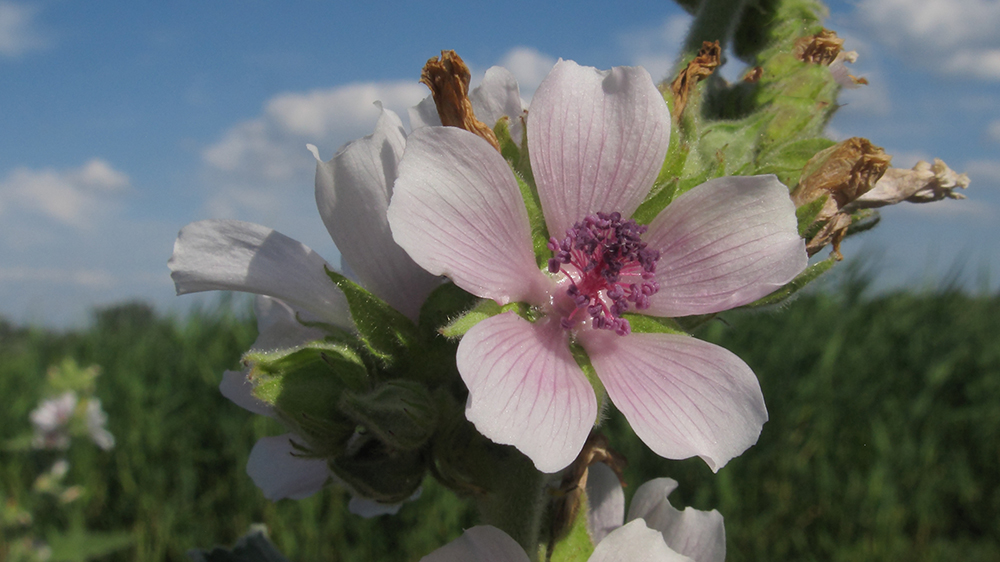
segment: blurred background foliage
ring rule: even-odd
[[[621,417],[612,411],[605,426],[613,445],[629,458],[627,497],[645,480],[668,475],[681,482],[672,503],[719,510],[726,518],[729,560],[1000,560],[1000,295],[975,296],[948,289],[867,296],[864,275],[846,275],[835,288],[800,296],[779,311],[731,312],[703,327],[699,336],[729,348],[745,359],[759,376],[770,415],[757,445],[713,475],[701,460],[671,461],[659,458],[633,437]],[[96,387],[118,444],[110,453],[91,446],[70,448],[68,480],[88,490],[81,506],[87,530],[131,530],[134,545],[111,556],[112,560],[186,560],[186,549],[234,543],[255,521],[266,524],[274,541],[291,560],[416,560],[476,523],[474,513],[466,504],[429,479],[419,500],[404,505],[399,515],[363,520],[346,512],[347,494],[332,488],[304,501],[267,502],[243,471],[255,439],[284,431],[271,420],[254,416],[225,400],[216,389],[223,370],[234,367],[257,333],[243,301],[222,300],[215,308],[195,310],[186,319],[159,316],[143,304],[127,304],[97,311],[90,329],[63,333],[0,324],[0,444],[31,430],[28,415],[41,398],[46,368],[68,357],[103,368]],[[30,486],[46,459],[0,449],[0,492],[8,506],[17,505],[35,513],[32,532],[43,537],[69,525],[64,513],[31,505]]]

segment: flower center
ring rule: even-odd
[[[658,285],[654,279],[656,264],[660,256],[657,250],[649,249],[640,237],[648,228],[631,220],[623,220],[619,212],[589,215],[566,231],[566,236],[561,241],[551,237],[548,246],[554,255],[547,264],[550,273],[563,273],[570,284],[566,292],[576,307],[562,317],[561,326],[568,330],[578,321],[576,316],[584,311],[592,318],[592,328],[613,330],[620,335],[627,335],[631,331],[629,322],[621,316],[633,303],[636,309],[649,308],[649,297],[658,291]]]

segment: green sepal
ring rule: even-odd
[[[415,325],[404,315],[356,283],[341,274],[326,268],[326,273],[343,293],[348,303],[351,315],[358,332],[358,336],[365,345],[368,351],[386,367],[392,366],[407,355],[407,350],[418,342],[418,333]]]
[[[462,336],[470,329],[481,321],[503,312],[501,306],[491,299],[483,299],[479,301],[480,302],[467,312],[439,329],[439,333],[448,338],[457,338]]]
[[[854,235],[872,229],[880,223],[881,217],[878,211],[871,209],[863,209],[852,214],[852,223],[848,228],[845,237]]]
[[[536,257],[536,265],[541,268],[546,265],[552,254],[548,247],[549,235],[536,189],[533,183],[529,184],[520,174],[514,173],[525,204],[531,231],[533,250]]]
[[[598,412],[604,412],[603,404],[606,394],[606,390],[584,348],[578,342],[570,342],[570,351],[575,361],[582,371],[593,388],[598,399]]]
[[[244,363],[250,366],[249,378],[254,385],[253,393],[255,397],[271,405],[282,419],[307,441],[313,453],[322,456],[339,451],[354,431],[356,424],[337,410],[336,405],[346,390],[362,391],[370,384],[370,377],[361,357],[351,347],[323,342],[314,342],[305,347],[290,351],[258,353],[248,353],[244,358]]]
[[[793,189],[798,183],[804,167],[816,154],[836,144],[833,140],[822,137],[816,137],[807,139],[790,142],[774,150],[773,154],[760,155],[759,159],[764,163],[756,168],[756,174],[775,174],[783,184]]]
[[[541,267],[546,264],[551,254],[547,246],[549,237],[531,167],[527,143],[527,134],[524,134],[521,146],[517,145],[510,135],[509,128],[509,119],[503,118],[498,121],[494,128],[494,133],[497,137],[502,155],[508,163],[511,168],[518,185],[527,213],[537,265]]]
[[[521,157],[521,149],[510,135],[509,126],[510,117],[504,116],[496,121],[493,131],[500,146],[500,153],[516,172],[519,165]]]
[[[400,451],[390,449],[376,439],[360,435],[361,446],[350,454],[341,455],[328,459],[328,465],[332,472],[352,491],[359,496],[383,503],[400,503],[410,498],[421,484],[426,472],[425,454],[421,451]]]
[[[796,209],[796,215],[798,226],[798,234],[810,239],[818,228],[816,224],[816,219],[829,198],[829,194],[825,194],[801,206]]]
[[[360,393],[347,390],[342,393],[338,404],[341,412],[361,426],[390,448],[406,451],[416,450],[426,443],[433,433],[438,420],[434,402],[426,388],[417,382],[402,380],[393,380],[380,385],[372,391]]]
[[[432,291],[425,301],[420,312],[420,328],[425,331],[437,331],[439,327],[448,325],[478,304],[479,299],[451,282],[446,282]]]
[[[758,300],[743,306],[742,308],[753,308],[772,305],[782,302],[816,279],[831,268],[838,261],[832,256],[824,260],[816,263],[808,267],[789,283],[776,291]]]
[[[690,335],[683,330],[676,319],[664,317],[657,317],[633,313],[625,313],[620,316],[628,321],[633,333],[663,333],[679,335]]]
[[[548,561],[553,562],[583,562],[589,560],[595,548],[587,528],[589,501],[585,491],[580,499],[580,507],[567,535],[557,542]],[[538,559],[546,559],[543,555]]]

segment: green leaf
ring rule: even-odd
[[[326,268],[326,273],[343,293],[347,299],[351,315],[361,340],[371,354],[388,368],[407,355],[407,350],[419,340],[416,327],[408,318],[362,287],[339,273]]]
[[[129,547],[134,543],[134,539],[129,532],[92,532],[81,529],[74,529],[66,533],[53,532],[46,536],[46,542],[52,550],[50,560],[54,562],[80,562],[104,557],[119,550]]]
[[[838,261],[832,256],[824,260],[816,263],[808,267],[793,280],[773,293],[746,305],[740,308],[753,308],[772,305],[782,302],[800,290],[826,272]]]

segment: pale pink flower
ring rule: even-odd
[[[169,265],[178,294],[212,290],[229,290],[260,294],[254,304],[260,334],[251,351],[266,351],[291,348],[325,337],[324,331],[300,323],[322,322],[347,330],[355,329],[344,296],[325,273],[328,263],[309,247],[267,227],[234,220],[206,220],[186,225],[179,233]],[[320,216],[341,254],[342,271],[415,322],[427,296],[441,281],[419,267],[393,240],[385,215],[407,137],[400,119],[394,112],[384,108],[372,134],[345,145],[330,161],[322,161],[315,147],[308,146],[318,160],[314,190]],[[332,476],[324,460],[293,455],[292,441],[303,443],[294,433],[260,439],[251,452],[246,471],[269,499],[304,498],[318,491]],[[504,69],[492,68],[471,96],[475,107],[496,114],[491,124],[503,114],[521,114],[521,102],[513,76]],[[270,406],[254,397],[245,373],[227,370],[220,387],[223,394],[242,407],[259,414],[273,416]],[[370,516],[399,509],[397,504],[390,506],[356,497],[349,506],[353,512]],[[427,103],[411,112],[411,121],[418,127],[437,118],[427,112]]]
[[[673,550],[697,562],[724,562],[726,552],[726,542],[723,516],[716,510],[704,511],[688,507],[681,511],[672,506],[667,497],[678,487],[678,482],[670,478],[659,478],[646,482],[636,490],[626,517],[624,492],[617,476],[611,469],[602,463],[595,463],[589,467],[586,488],[589,503],[587,528],[594,544],[600,544],[625,524],[641,519],[650,529],[659,531],[664,542]]]
[[[646,70],[620,66],[606,72],[560,60],[536,91],[525,124],[533,173],[549,234],[555,238],[556,255],[548,273],[536,265],[528,216],[516,179],[504,159],[482,139],[454,127],[424,127],[409,136],[388,214],[394,238],[418,264],[434,274],[446,275],[467,292],[502,303],[525,302],[541,317],[532,323],[511,311],[483,320],[464,335],[457,353],[458,368],[468,388],[467,417],[488,439],[517,447],[544,472],[560,471],[576,457],[598,417],[598,401],[593,387],[571,353],[570,343],[582,346],[605,390],[640,438],[657,453],[668,458],[702,457],[714,471],[754,443],[767,416],[760,388],[750,368],[730,351],[690,337],[663,333],[632,333],[620,315],[626,309],[666,317],[713,313],[749,303],[782,287],[806,267],[807,258],[787,189],[774,176],[728,177],[712,180],[678,197],[644,229],[627,220],[647,195],[663,163],[669,142],[670,115]],[[572,248],[576,242],[611,234],[627,239],[627,248],[608,256]]]
[[[629,562],[638,561],[691,562],[723,562],[725,558],[725,535],[722,516],[715,510],[707,512],[688,508],[681,512],[673,507],[666,498],[677,486],[677,482],[669,478],[659,478],[645,483],[636,491],[626,519],[624,493],[616,475],[605,464],[597,463],[589,467],[586,490],[589,503],[587,528],[595,549],[588,562]],[[529,559],[521,546],[504,532],[492,526],[477,526],[466,531],[461,537],[425,556],[420,562],[525,562]]]
[[[587,561],[592,562],[693,562],[690,558],[682,555],[669,548],[658,532],[647,527],[642,520],[636,520],[618,528],[599,543]],[[483,525],[470,528],[458,538],[421,559],[421,562],[529,562],[529,558],[521,546],[507,534],[493,526]]]
[[[68,424],[74,413],[78,400],[76,393],[72,391],[67,391],[57,397],[44,399],[29,415],[34,431],[32,446],[38,449],[68,449],[70,442],[70,438]]]

